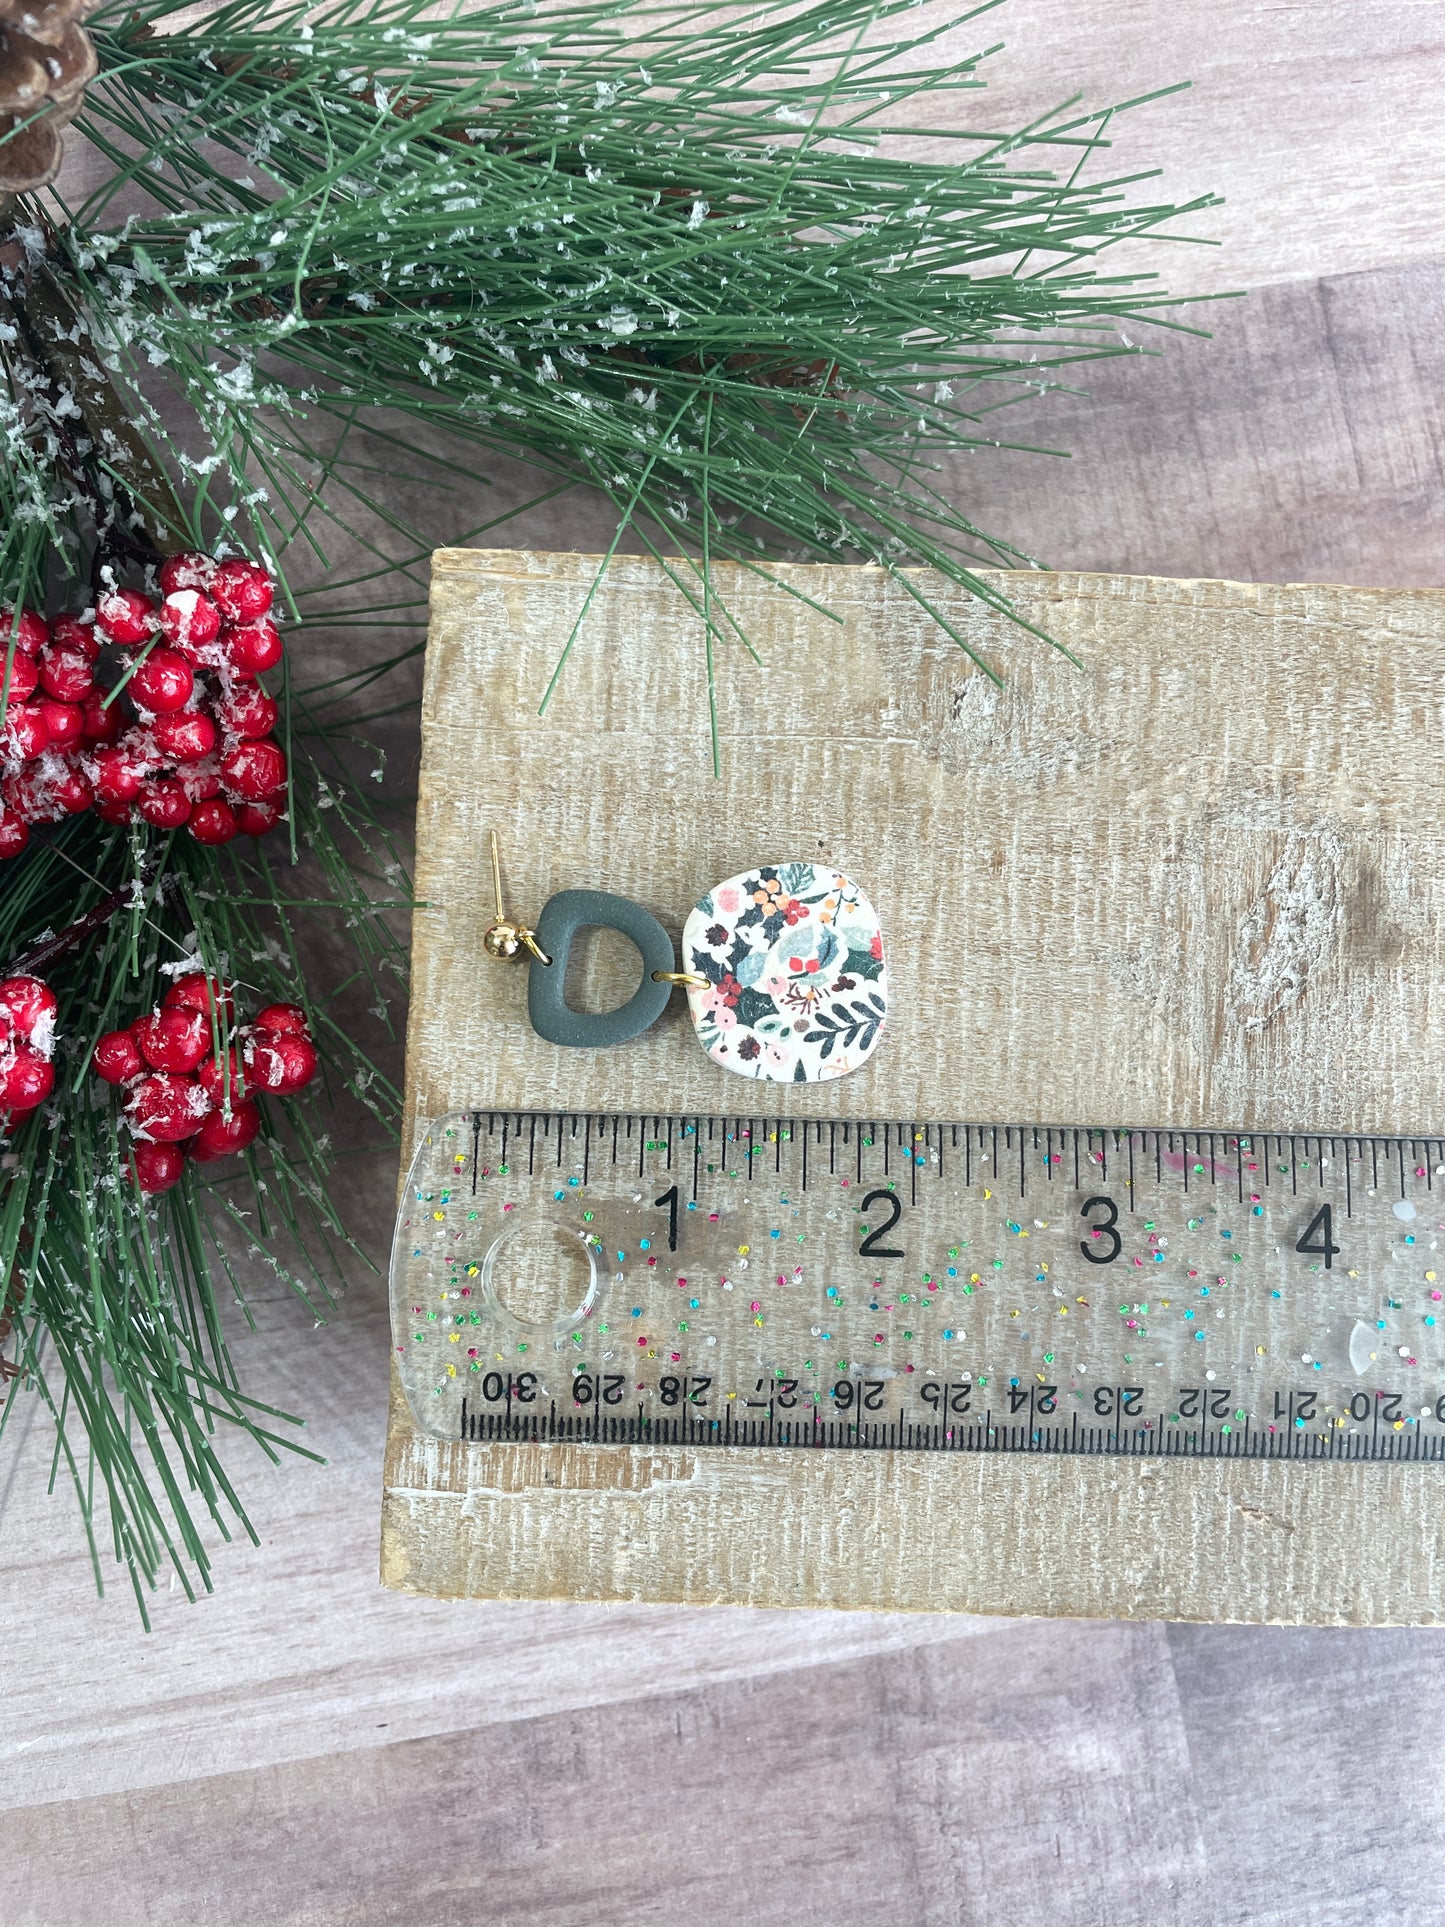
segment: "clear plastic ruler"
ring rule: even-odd
[[[394,1346],[416,1424],[442,1439],[844,1450],[1085,1453],[1403,1461],[1445,1460],[1445,1141],[1332,1135],[494,1112],[460,1112],[433,1122],[417,1148],[397,1222],[391,1276]]]

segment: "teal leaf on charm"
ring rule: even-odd
[[[752,950],[739,959],[735,967],[735,974],[740,984],[746,987],[755,986],[761,979],[770,954],[762,950]]]

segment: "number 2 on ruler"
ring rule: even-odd
[[[895,1193],[885,1189],[876,1189],[865,1196],[859,1208],[860,1213],[869,1210],[879,1199],[891,1207],[891,1213],[884,1223],[872,1228],[864,1226],[865,1235],[859,1247],[859,1254],[881,1259],[888,1258],[901,1258],[906,1255],[901,1249],[882,1246],[876,1241],[888,1233],[898,1223],[902,1213],[901,1201]]]

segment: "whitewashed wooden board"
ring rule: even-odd
[[[409,1128],[465,1105],[725,1110],[744,1093],[695,1047],[681,1002],[648,1034],[612,1053],[558,1051],[529,1030],[524,972],[484,962],[486,832],[501,832],[516,911],[533,916],[553,890],[584,884],[636,898],[673,929],[707,884],[758,861],[817,856],[850,869],[880,908],[889,940],[895,1014],[887,1047],[856,1078],[775,1093],[785,1114],[1426,1131],[1445,1118],[1440,989],[1445,885],[1440,747],[1445,737],[1445,594],[1034,573],[989,578],[1082,662],[1080,668],[942,582],[919,579],[1005,683],[1000,691],[877,569],[723,570],[720,590],[765,658],[760,669],[737,650],[720,673],[721,778],[711,776],[700,622],[651,561],[613,560],[547,716],[537,704],[598,568],[596,557],[446,550],[436,555],[425,695],[407,1109]],[[390,1583],[428,1592],[1158,1616],[1389,1621],[1440,1618],[1439,1480],[1431,1470],[773,1455],[766,1452],[450,1447],[415,1437],[398,1402],[387,1469],[383,1570]],[[598,998],[623,960],[599,943],[585,992]],[[801,589],[840,621],[781,591]]]

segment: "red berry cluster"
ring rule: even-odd
[[[197,552],[169,556],[160,566],[160,601],[133,588],[113,588],[100,597],[93,617],[62,615],[49,622],[34,611],[0,612],[0,677],[12,627],[16,631],[6,707],[0,720],[0,858],[18,856],[29,840],[30,825],[91,809],[111,823],[129,823],[135,815],[160,829],[186,828],[202,844],[221,845],[242,832],[258,837],[276,826],[285,808],[286,756],[271,736],[279,708],[255,678],[280,663],[283,643],[270,614],[275,584],[265,569],[243,558],[221,561]],[[135,661],[122,696],[107,703],[99,658],[105,643]]]
[[[125,1115],[135,1142],[132,1152],[138,1186],[147,1195],[166,1191],[180,1179],[187,1156],[206,1163],[245,1149],[258,1134],[262,1117],[251,1093],[264,1090],[285,1097],[299,1092],[315,1074],[318,1058],[302,1008],[289,1002],[266,1006],[251,1024],[235,1027],[232,986],[201,972],[180,977],[154,1012],[102,1037],[94,1049],[93,1065],[103,1080],[126,1088]],[[222,1013],[230,1041],[223,1057],[219,1032]]]
[[[54,1084],[53,1053],[57,997],[41,979],[23,974],[0,979],[0,1132],[21,1121],[49,1097]]]

